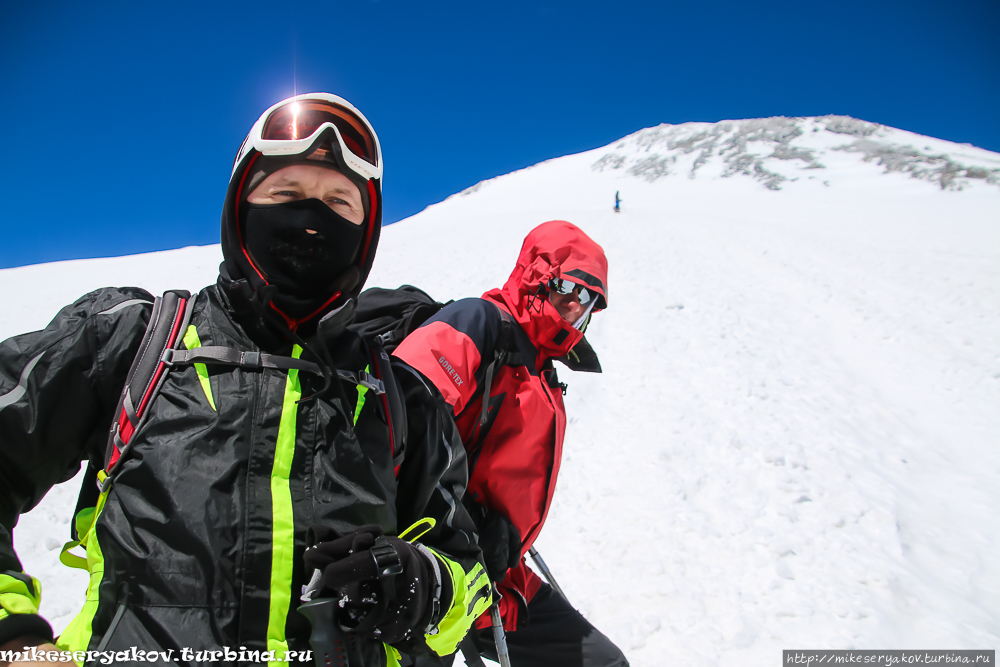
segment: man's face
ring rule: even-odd
[[[579,300],[578,290],[574,289],[570,294],[560,294],[553,290],[549,291],[549,300],[563,319],[571,324],[575,324],[580,318],[586,310]]]
[[[335,212],[347,220],[357,225],[363,224],[364,212],[360,190],[352,181],[342,174],[330,168],[303,164],[298,164],[285,167],[267,176],[248,196],[247,201],[253,204],[277,204],[313,198],[323,201]]]

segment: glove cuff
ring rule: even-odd
[[[441,571],[438,559],[432,551],[421,543],[417,542],[411,544],[416,550],[430,562],[432,570],[434,574],[435,583],[430,606],[431,610],[430,618],[427,626],[423,632],[427,635],[434,635],[438,633],[438,624],[441,619],[441,606],[442,583]]]

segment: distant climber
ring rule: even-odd
[[[620,202],[622,201],[620,197],[620,191],[616,191],[614,211],[617,213],[621,212],[620,211]]]

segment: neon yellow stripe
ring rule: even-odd
[[[93,522],[81,541],[87,547],[87,568],[90,573],[90,579],[83,608],[57,639],[57,646],[66,651],[86,651],[93,634],[93,621],[99,605],[99,590],[104,570],[104,558],[96,534],[95,527],[106,501],[110,488],[100,495],[95,509]],[[98,479],[103,482],[106,476],[101,470],[98,474]]]
[[[72,549],[82,545],[86,551],[87,538],[96,516],[96,507],[88,507],[80,510],[74,520],[76,531],[79,539],[70,541],[65,543],[60,553],[60,562],[71,568],[87,570],[88,566],[87,559],[79,556],[71,552]]]
[[[271,477],[272,523],[272,550],[270,603],[267,636],[267,649],[275,651],[276,657],[284,658],[288,649],[285,633],[286,620],[290,609],[294,552],[294,522],[289,480],[294,453],[296,434],[297,402],[301,397],[301,388],[296,368],[288,372]],[[303,349],[295,344],[292,354],[293,358],[300,358]]]
[[[208,401],[214,412],[218,410],[214,402],[206,364],[201,363],[195,363],[194,366],[201,385]],[[195,325],[189,325],[184,336],[183,341],[187,349],[191,350],[202,346]]]
[[[357,385],[358,397],[354,418],[354,425],[356,426],[361,411],[364,405],[366,394],[368,389],[365,385]],[[365,371],[366,373],[370,372],[370,366],[366,366]]]
[[[450,607],[438,625],[439,632],[435,635],[425,635],[426,645],[441,657],[455,652],[477,618],[489,608],[492,601],[489,581],[481,564],[477,562],[467,574],[459,564],[434,551],[443,566],[442,576],[450,575],[453,593],[453,599]]]
[[[70,568],[87,570],[87,559],[72,552],[71,550],[81,545],[79,540],[65,542],[60,553],[59,559],[62,564]]]
[[[436,526],[436,519],[429,517],[425,517],[415,522],[399,534],[397,538],[413,543]]]
[[[32,577],[30,588],[23,580],[7,575],[0,574],[0,618],[4,618],[9,614],[37,614],[41,598],[41,586],[37,579]]]

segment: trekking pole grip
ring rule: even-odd
[[[298,612],[307,618],[311,625],[310,645],[314,653],[314,660],[317,667],[363,667],[364,663],[356,645],[354,636],[343,629],[337,617],[339,607],[338,600],[334,598],[321,598],[301,604],[298,608]]]

